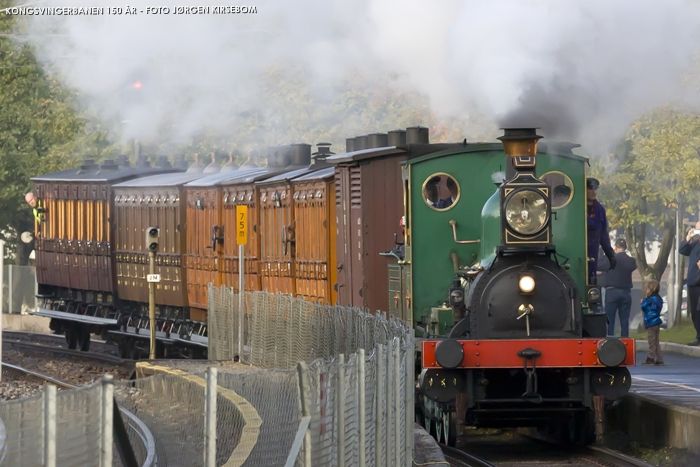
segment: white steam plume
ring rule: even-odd
[[[257,15],[147,15],[139,12],[154,3],[146,1],[128,2],[140,11],[134,16],[37,16],[29,19],[31,33],[41,57],[64,77],[106,121],[117,122],[116,134],[151,141],[162,139],[184,142],[201,133],[235,137],[237,128],[254,128],[256,137],[277,143],[291,142],[305,133],[280,116],[279,109],[296,105],[313,122],[319,135],[352,136],[359,132],[385,131],[398,125],[395,116],[388,113],[383,128],[364,128],[356,120],[356,109],[330,116],[324,105],[345,91],[357,75],[357,92],[370,85],[394,87],[429,96],[433,111],[447,127],[453,115],[468,120],[484,115],[495,132],[496,125],[540,125],[545,136],[573,139],[600,150],[616,140],[635,116],[661,104],[697,105],[700,86],[683,84],[682,78],[696,62],[700,40],[700,3],[692,0],[580,0],[576,1],[536,0],[458,1],[377,0],[360,2],[298,0],[294,2],[253,1],[243,4],[257,6]],[[284,102],[284,92],[270,92],[270,78],[280,90],[291,80],[307,83],[303,101]],[[91,5],[88,1],[50,0],[40,6]],[[227,2],[199,0],[196,5],[211,6]],[[139,91],[129,86],[137,80],[144,85]],[[460,128],[469,137],[471,128]],[[162,1],[172,8],[177,2]]]

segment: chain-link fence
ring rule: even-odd
[[[232,373],[228,368],[220,374],[219,385],[225,385],[243,396],[258,410],[262,423],[258,441],[245,465],[284,465],[288,456],[295,456],[297,465],[380,466],[411,466],[413,447],[414,342],[412,329],[403,322],[350,307],[320,305],[289,296],[257,292],[244,293],[244,315],[238,313],[239,297],[232,289],[209,287],[209,355],[212,360],[231,360],[240,353],[240,361],[259,367],[276,370],[242,369]],[[304,417],[310,419],[307,430],[304,424]],[[239,335],[239,321],[243,326]]]
[[[238,315],[238,298],[231,289],[210,289],[209,342],[211,355],[224,360],[205,373],[203,365],[192,365],[188,372],[168,367],[149,365],[151,375],[132,381],[102,384],[0,404],[0,418],[4,424],[3,465],[109,465],[118,456],[112,456],[110,406],[113,395],[120,409],[139,465],[188,466],[192,465],[301,466],[403,466],[412,464],[413,441],[414,341],[411,329],[402,322],[355,308],[324,306],[289,297],[258,292],[244,294],[246,315]],[[229,361],[238,353],[238,318],[243,320],[241,335],[242,360],[258,368]]]
[[[115,454],[118,450],[113,437],[113,383],[111,377],[106,377],[103,381],[79,388],[57,392],[55,386],[47,385],[42,393],[28,398],[0,403],[0,431],[3,435],[0,441],[0,464],[11,466],[89,466],[122,465]],[[122,411],[127,435],[134,450],[135,458],[139,465],[148,466],[155,465],[155,453],[151,446],[153,438],[147,427],[127,411]]]

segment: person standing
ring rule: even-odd
[[[660,328],[662,321],[660,316],[663,305],[663,300],[659,295],[659,281],[652,280],[645,283],[644,290],[645,298],[642,299],[641,304],[644,320],[644,325],[647,330],[648,336],[648,344],[649,348],[645,364],[663,365],[663,360],[659,343]]]
[[[609,261],[611,270],[616,268],[616,261],[614,253],[610,244],[606,214],[604,207],[598,202],[596,192],[600,184],[598,180],[594,178],[587,178],[587,233],[588,241],[587,248],[589,284],[595,285],[597,282],[597,261],[599,248],[601,248]]]
[[[689,230],[684,241],[680,243],[679,253],[689,257],[686,279],[688,303],[687,310],[691,317],[695,330],[696,338],[687,345],[697,346],[700,345],[700,312],[698,309],[698,303],[700,296],[700,270],[698,266],[700,259],[700,221],[698,221],[693,228]]]
[[[620,318],[621,337],[629,337],[629,322],[631,306],[632,272],[638,268],[635,259],[627,254],[627,245],[626,240],[622,238],[618,238],[615,242],[614,248],[616,267],[605,272],[603,280],[606,288],[605,303],[605,309],[608,319],[608,335],[614,335],[615,328],[616,316]]]

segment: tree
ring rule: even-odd
[[[11,248],[16,245],[16,234],[33,228],[32,212],[24,203],[24,194],[30,189],[30,178],[41,173],[65,167],[74,163],[70,144],[85,125],[73,108],[71,95],[59,85],[58,81],[46,73],[38,63],[31,47],[21,41],[22,36],[16,30],[15,17],[11,15],[0,15],[0,114],[0,224],[3,234]],[[29,251],[21,245],[17,256],[20,264],[26,262]],[[1,0],[0,8],[11,6],[10,2]]]
[[[601,194],[606,203],[610,224],[624,228],[632,254],[636,258],[640,273],[645,278],[660,279],[666,269],[676,233],[675,214],[678,206],[695,207],[700,199],[700,192],[697,188],[700,184],[700,115],[665,107],[645,115],[633,123],[617,152],[619,163],[614,174],[607,177]],[[660,250],[656,263],[648,264],[646,257],[647,243],[655,240],[660,241]]]

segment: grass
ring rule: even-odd
[[[687,344],[695,339],[695,329],[691,322],[682,322],[675,325],[675,326],[669,329],[662,329],[660,335],[660,341],[665,342],[669,342],[683,344]],[[647,335],[646,330],[642,330],[640,331],[630,332],[630,337],[637,339],[647,340]]]

